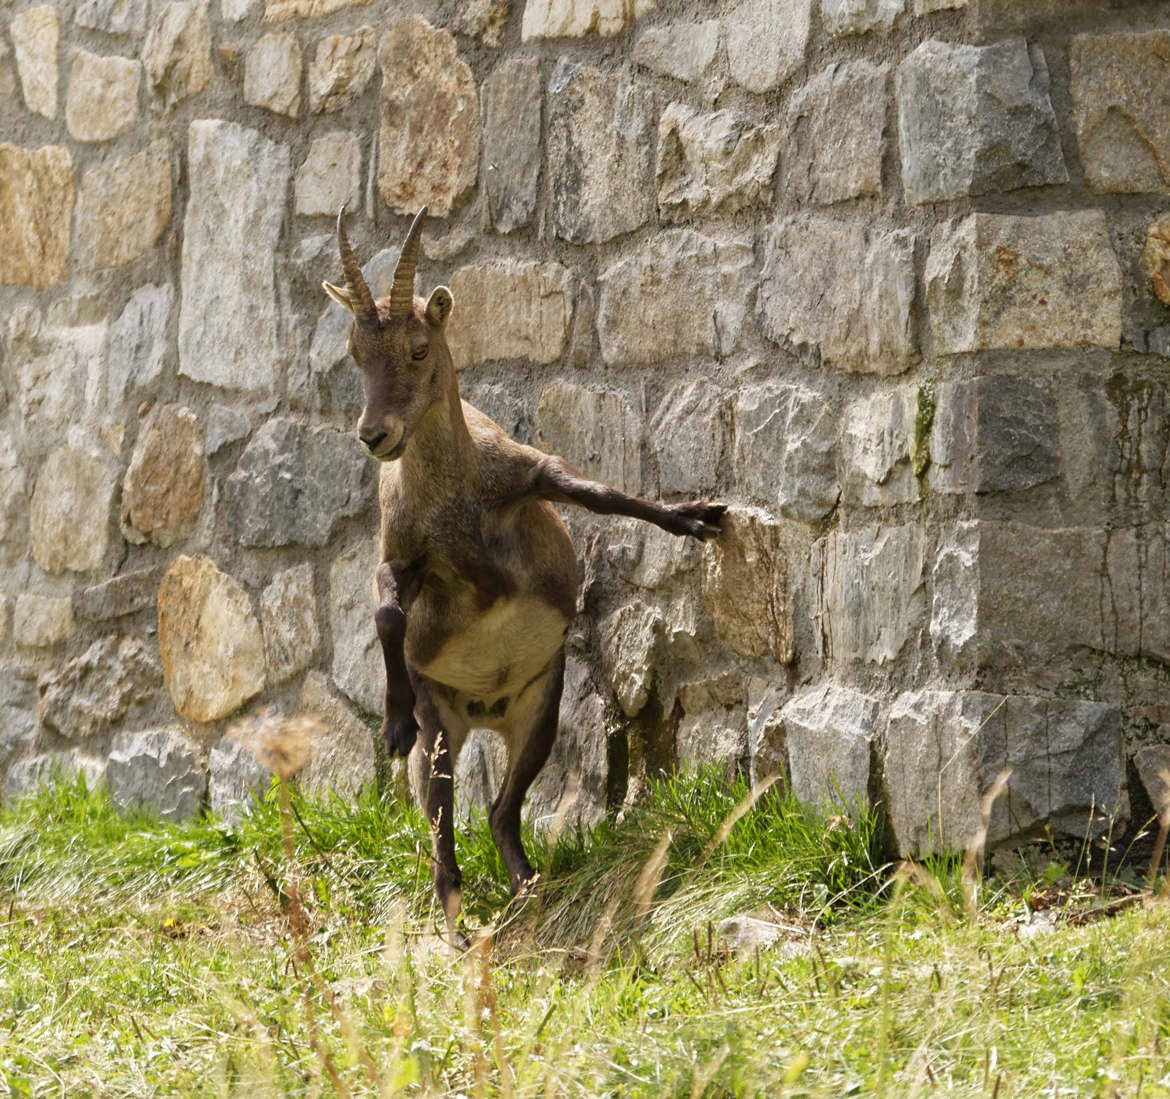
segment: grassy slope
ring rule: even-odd
[[[508,908],[503,871],[482,820],[460,834],[468,923],[485,929],[471,952],[454,960],[434,938],[423,823],[413,811],[371,799],[356,807],[296,802],[297,816],[283,816],[275,795],[237,830],[206,821],[180,827],[118,817],[104,799],[72,786],[45,793],[0,818],[0,1078],[15,1095],[276,1094],[657,1095],[1170,1095],[1165,1031],[1170,1024],[1170,912],[1151,898],[1112,906],[1113,918],[1080,918],[1101,901],[1090,891],[1036,892],[1033,901],[1061,899],[1063,919],[1047,934],[1020,934],[1025,901],[986,882],[976,916],[968,918],[955,870],[896,874],[875,864],[874,823],[832,828],[778,796],[750,806],[721,843],[720,827],[745,794],[700,776],[663,785],[623,822],[547,845],[528,839],[545,877],[535,898],[518,909]],[[711,929],[724,915],[759,912],[792,928],[788,941],[767,951],[730,958]]]

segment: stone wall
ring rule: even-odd
[[[801,798],[880,801],[899,851],[965,844],[978,827],[983,793],[1013,769],[988,824],[996,844],[1145,817],[1170,735],[1170,12],[1163,3],[1086,0],[407,0],[14,0],[0,19],[0,764],[9,793],[27,788],[56,760],[108,779],[116,797],[182,816],[204,800],[228,813],[259,774],[224,731],[262,708],[323,718],[308,781],[348,788],[370,776],[382,674],[371,615],[375,472],[354,439],[360,381],[345,352],[346,318],[318,289],[339,274],[331,220],[343,201],[371,284],[384,293],[410,213],[430,203],[419,290],[448,281],[456,300],[451,336],[465,395],[512,432],[633,493],[673,499],[709,494],[732,505],[725,535],[703,549],[634,523],[568,515],[582,561],[584,610],[572,632],[561,741],[529,808],[589,820],[623,805],[656,770],[703,761],[789,778]],[[488,739],[462,759],[462,791],[482,801],[502,762]]]

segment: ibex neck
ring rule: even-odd
[[[403,475],[411,484],[424,486],[428,493],[441,493],[447,488],[466,484],[468,469],[472,459],[472,442],[463,412],[457,385],[453,377],[445,388],[444,397],[431,406],[412,434],[402,458]]]

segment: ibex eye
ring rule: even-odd
[[[415,360],[423,360],[427,355],[430,348],[426,345],[421,345],[414,348],[412,352],[412,358]]]

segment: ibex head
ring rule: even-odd
[[[423,218],[427,212],[425,205],[415,217],[401,251],[389,297],[375,301],[349,244],[344,225],[344,206],[337,217],[337,234],[345,281],[344,288],[323,282],[325,291],[354,315],[347,350],[363,372],[364,408],[356,430],[373,457],[385,462],[400,458],[414,429],[431,406],[445,395],[444,385],[454,374],[443,330],[453,304],[452,294],[445,285],[434,289],[425,304],[412,293]]]

